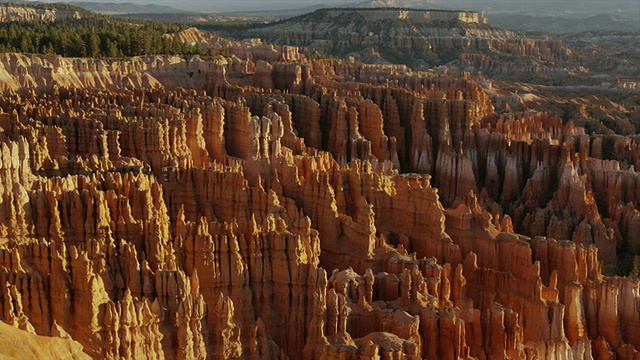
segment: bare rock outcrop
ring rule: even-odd
[[[334,60],[283,59],[247,49],[247,54],[209,60],[156,57],[113,61],[10,54],[1,55],[3,94],[0,103],[0,318],[27,339],[42,336],[66,338],[61,352],[106,359],[340,358],[345,359],[564,359],[635,358],[639,347],[638,280],[612,276],[620,261],[620,249],[638,252],[638,179],[631,162],[602,158],[611,146],[624,159],[634,159],[636,139],[608,139],[586,136],[582,128],[546,114],[497,115],[487,93],[466,74],[457,79],[414,72],[405,67],[352,64]]]

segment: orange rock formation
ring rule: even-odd
[[[330,60],[291,59],[287,51],[257,47],[224,59],[145,58],[119,62],[10,54],[2,55],[0,114],[0,313],[4,322],[31,334],[74,339],[94,359],[190,359],[267,358],[348,359],[637,359],[640,343],[639,282],[612,276],[620,247],[639,252],[638,177],[635,171],[639,139],[588,137],[581,128],[544,114],[509,116],[495,114],[488,95],[469,78],[430,77],[399,66],[354,65]]]

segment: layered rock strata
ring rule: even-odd
[[[31,334],[75,339],[92,358],[189,359],[265,358],[418,359],[635,359],[639,345],[638,281],[614,276],[620,248],[638,253],[638,177],[635,171],[637,138],[589,137],[580,127],[545,114],[497,115],[486,92],[466,75],[456,79],[413,72],[402,66],[357,65],[331,60],[276,61],[250,52],[216,60],[155,57],[119,62],[3,54],[0,107],[0,313],[3,321]]]
[[[37,8],[25,6],[21,6],[8,3],[10,4],[4,4],[0,6],[0,22],[34,21],[51,22],[59,20],[74,19],[78,19],[83,16],[78,11],[70,9],[68,10],[62,10],[54,8]]]
[[[275,44],[304,47],[313,53],[351,57],[355,60],[370,63],[400,63],[419,68],[426,68],[446,65],[461,71],[481,72],[502,77],[535,73],[550,73],[569,74],[571,69],[577,68],[576,62],[566,61],[574,58],[573,52],[559,40],[548,37],[530,38],[488,24],[483,14],[472,12],[456,11],[378,8],[336,8],[319,10],[270,24],[229,31],[239,38],[259,37]]]

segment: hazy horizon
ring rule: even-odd
[[[130,3],[138,5],[154,5],[167,6],[182,10],[202,12],[222,12],[245,11],[256,11],[279,10],[302,8],[322,4],[330,6],[338,6],[353,3],[355,1],[333,0],[320,1],[316,0],[302,0],[294,1],[288,0],[266,1],[244,0],[187,0],[183,1],[167,0],[152,1],[146,0],[132,0],[114,1],[88,0],[70,1],[67,0],[63,1],[43,1],[46,2],[60,2],[69,3],[80,2],[103,3]]]
[[[636,0],[615,0],[611,1],[591,0],[566,0],[562,1],[546,0],[539,1],[515,0],[377,0],[381,2],[387,2],[428,5],[433,4],[434,8],[449,8],[453,9],[498,12],[502,11],[549,15],[550,14],[579,16],[581,14],[615,13],[632,18],[636,17],[640,20],[640,2]],[[43,2],[60,2],[69,3],[80,2],[103,3],[130,3],[138,5],[156,5],[167,6],[181,10],[200,12],[226,12],[259,11],[297,9],[318,5],[339,6],[362,3],[362,0],[285,0],[267,1],[245,0],[186,0],[182,1],[170,0],[151,1],[147,0],[125,0],[119,1],[91,0],[67,1],[46,0]]]

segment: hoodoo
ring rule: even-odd
[[[571,119],[525,108],[527,101],[541,101],[543,95],[525,97],[476,73],[417,70],[406,65],[370,64],[308,54],[307,49],[253,40],[236,41],[187,28],[161,37],[187,46],[206,45],[208,54],[135,56],[115,59],[15,53],[0,53],[0,321],[0,358],[103,359],[638,359],[640,346],[640,240],[640,176],[640,136],[591,133]],[[448,36],[459,30],[498,34],[478,12],[330,9],[307,16],[320,17],[313,32],[307,24],[289,32],[272,24],[261,29],[311,43],[333,20],[360,16],[371,25],[393,20],[396,32],[409,22],[440,35],[430,38],[433,54],[470,39]],[[499,44],[513,53],[534,51],[539,58],[555,58],[567,52],[549,42],[521,42],[516,50],[512,33],[504,32],[505,40],[473,43],[479,48]],[[390,47],[414,49],[416,38],[398,33]],[[616,112],[631,114],[639,109],[616,92]],[[358,35],[337,38],[332,46],[350,46],[363,40]],[[445,33],[433,30],[445,23],[454,25]]]

